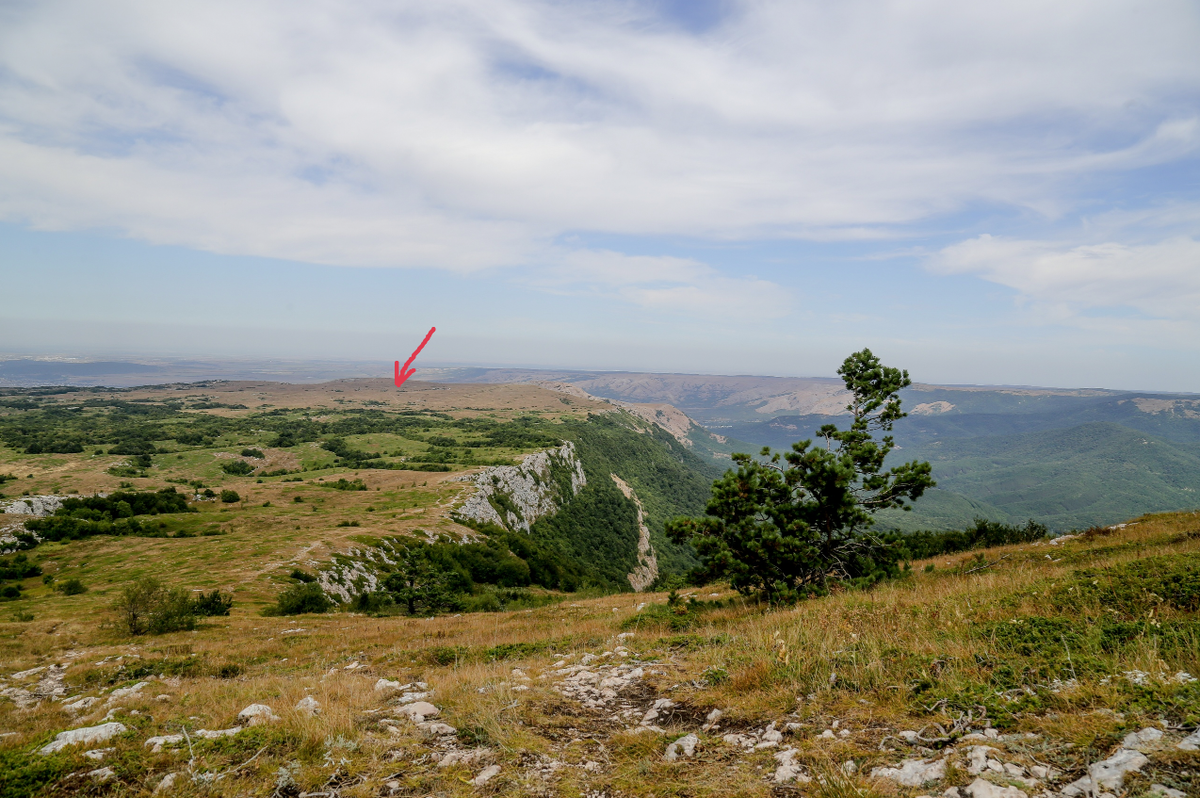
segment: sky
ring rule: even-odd
[[[1200,11],[1195,0],[964,3],[960,1],[514,0],[199,2],[8,0],[0,12],[0,352],[25,355],[267,357],[378,360],[382,377],[436,326],[419,363],[830,377],[846,354],[866,346],[920,382],[1036,385],[1200,392]]]

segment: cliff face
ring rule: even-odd
[[[459,517],[482,523],[492,523],[499,526],[528,533],[532,524],[539,518],[556,513],[562,501],[577,495],[588,482],[572,442],[566,442],[562,446],[527,456],[520,465],[491,467],[463,479],[475,485],[476,490],[456,512]]]
[[[642,592],[651,586],[659,574],[656,555],[650,540],[650,532],[645,522],[644,510],[641,502],[631,487],[623,480],[615,474],[610,474],[611,478],[625,496],[635,504],[637,511],[637,519],[639,534],[637,555],[638,559],[638,565],[627,577],[634,591]]]

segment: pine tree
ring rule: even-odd
[[[934,484],[929,463],[914,461],[883,470],[884,460],[895,447],[891,434],[876,440],[873,433],[890,433],[894,422],[904,417],[898,392],[912,384],[907,372],[884,366],[867,348],[848,357],[838,371],[851,395],[849,429],[841,430],[829,423],[816,431],[822,443],[802,440],[781,456],[764,447],[758,459],[744,453],[732,456],[737,466],[714,483],[705,518],[679,518],[667,523],[667,532],[676,542],[693,541],[708,577],[728,576],[734,588],[745,594],[761,591],[769,601],[793,601],[805,595],[825,593],[833,582],[865,585],[897,571],[898,552],[870,532],[874,513],[891,507],[909,510],[912,503]]]

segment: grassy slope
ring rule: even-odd
[[[502,768],[488,794],[756,796],[773,795],[771,750],[744,754],[697,728],[710,708],[725,709],[722,733],[760,728],[769,721],[800,724],[786,738],[809,773],[830,775],[828,786],[807,791],[811,795],[914,795],[919,792],[863,776],[875,765],[893,764],[912,749],[887,735],[986,711],[989,721],[967,724],[1038,735],[1006,746],[1008,760],[1050,763],[1065,773],[1058,785],[1078,776],[1086,764],[1110,753],[1123,733],[1164,721],[1173,729],[1200,723],[1200,684],[1177,685],[1156,675],[1200,671],[1197,611],[1159,603],[1148,621],[1130,565],[1153,556],[1191,578],[1192,592],[1200,590],[1200,516],[1180,514],[1148,517],[1116,533],[1057,546],[1027,545],[989,551],[985,570],[969,554],[937,560],[936,569],[865,593],[840,594],[772,613],[737,599],[683,617],[634,610],[647,596],[613,596],[527,611],[422,620],[345,615],[262,619],[240,603],[229,618],[212,619],[195,632],[132,641],[101,625],[107,598],[97,591],[64,599],[30,579],[32,623],[0,623],[6,673],[58,661],[71,663],[66,676],[70,695],[130,684],[138,674],[162,673],[169,677],[126,703],[116,716],[131,729],[107,760],[126,795],[150,788],[164,773],[186,769],[186,755],[152,752],[141,743],[153,734],[231,726],[239,709],[254,701],[271,704],[282,721],[222,743],[198,743],[193,769],[227,776],[206,790],[185,783],[177,795],[269,795],[283,766],[292,768],[302,789],[317,790],[339,772],[345,796],[378,795],[388,780],[398,780],[407,795],[475,795],[472,767],[437,768],[437,744],[403,723],[395,734],[373,721],[388,704],[371,687],[379,677],[430,682],[445,720],[459,729],[460,745],[486,744]],[[604,712],[588,711],[537,677],[564,655],[610,651],[626,628],[635,634],[624,642],[649,671],[635,701],[639,710],[661,696],[681,704],[665,735],[627,733]],[[76,720],[50,701],[23,712],[2,701],[0,751],[13,776],[46,763],[38,794],[77,795],[80,782],[52,777],[96,767],[76,749],[46,760],[25,755],[59,730],[99,720],[108,709],[100,706]],[[1155,781],[1183,789],[1200,756],[1177,751],[1154,755],[1144,775],[1129,780],[1131,796]],[[666,741],[685,732],[701,734],[697,758],[683,766],[662,761]],[[312,719],[290,709],[306,693],[321,701],[323,713]],[[148,556],[142,568],[170,578],[176,565]],[[535,677],[525,692],[512,691],[514,666]],[[840,763],[853,759],[859,775],[832,778]],[[828,741],[818,736],[835,722],[850,734]],[[1079,686],[1053,692],[1051,681],[1075,675]],[[1136,669],[1152,675],[1141,687],[1120,675]],[[961,786],[973,778],[952,769],[946,783]],[[229,560],[207,559],[214,572],[237,566]],[[539,765],[548,758],[563,764],[550,771]]]

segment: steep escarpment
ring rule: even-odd
[[[574,497],[587,485],[587,479],[572,442],[566,442],[560,447],[526,456],[520,465],[488,467],[473,475],[459,478],[473,484],[476,490],[456,512],[457,516],[465,520],[483,524],[489,523],[512,530],[530,532],[530,526],[540,518],[556,513],[562,504]]]

